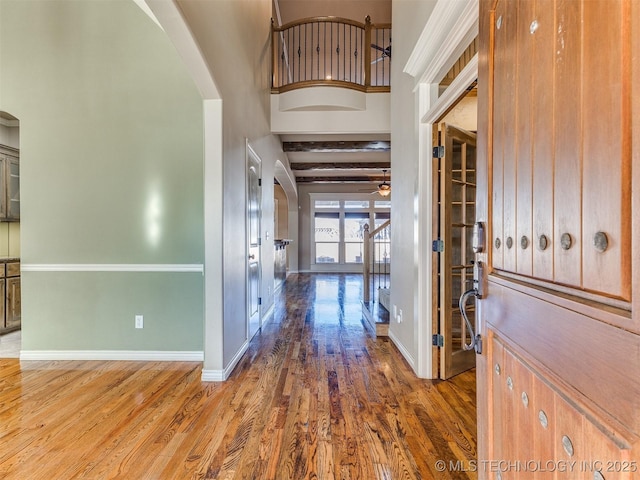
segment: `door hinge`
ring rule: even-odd
[[[262,305],[262,297],[258,297],[258,305]]]
[[[444,346],[444,337],[440,334],[434,334],[432,337],[432,344],[433,346],[442,347]]]
[[[262,242],[262,241],[261,237],[258,237],[257,241],[257,245],[260,246],[261,246]]]
[[[444,250],[444,244],[443,240],[439,239],[435,240],[434,240],[432,244],[432,251],[435,252],[443,252]]]
[[[258,180],[258,186],[260,186],[261,188],[262,184],[262,180],[260,177]]]
[[[445,155],[445,147],[443,146],[435,146],[437,147],[433,147],[433,158],[437,158],[439,159],[444,157]]]

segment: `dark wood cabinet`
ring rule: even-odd
[[[0,298],[4,299],[0,303],[0,333],[5,333],[10,331],[19,329],[21,326],[21,290],[20,263],[18,259],[1,260],[0,267]]]
[[[0,145],[0,221],[20,221],[20,176],[19,151],[10,147]]]

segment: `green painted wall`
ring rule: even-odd
[[[203,137],[202,100],[167,36],[130,0],[0,0],[0,109],[19,117],[21,138],[21,255],[23,264],[200,264],[204,262],[203,227]],[[23,284],[24,349],[203,350],[203,276],[199,273],[62,273],[25,272]],[[145,314],[145,329],[133,330],[134,314]]]

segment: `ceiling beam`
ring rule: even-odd
[[[290,166],[291,170],[321,170],[334,169],[338,170],[355,169],[359,170],[364,169],[374,169],[379,170],[386,169],[390,169],[390,162],[307,162],[303,163],[297,162],[299,163],[291,163]]]
[[[376,182],[383,182],[385,179],[381,176],[334,176],[330,177],[316,176],[310,176],[306,177],[296,177],[296,182],[299,183],[356,183],[367,182],[371,183]],[[386,180],[389,181],[388,177]]]
[[[283,152],[303,152],[318,153],[373,152],[383,152],[390,151],[390,141],[326,141],[318,142],[311,141],[307,142],[282,142]]]

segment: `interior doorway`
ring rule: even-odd
[[[433,230],[434,234],[433,283],[434,310],[433,314],[434,346],[437,350],[438,378],[446,379],[475,367],[475,352],[470,348],[472,333],[465,322],[459,308],[461,295],[472,286],[474,256],[471,245],[475,214],[476,183],[475,178],[477,111],[477,97],[476,90],[474,86],[457,99],[446,114],[433,125],[433,145],[438,146],[434,148],[433,165]],[[471,324],[475,325],[475,313],[474,302],[469,301],[466,310]]]
[[[0,110],[0,358],[15,358],[19,357],[22,342],[21,329],[21,288],[20,265],[20,143],[19,120],[9,113]]]

